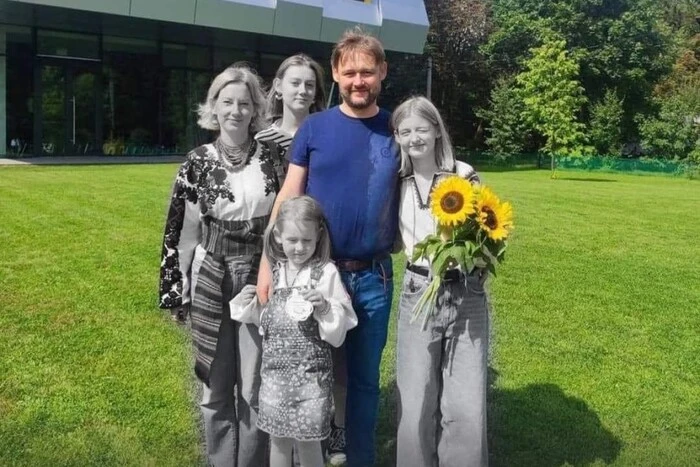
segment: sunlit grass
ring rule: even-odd
[[[700,461],[700,402],[698,350],[700,346],[700,241],[700,183],[686,179],[561,172],[558,180],[550,180],[548,171],[482,172],[483,180],[515,205],[517,225],[506,262],[491,285],[493,312],[492,366],[493,381],[490,404],[490,448],[492,465],[697,465]],[[9,167],[0,171],[0,465],[200,465],[202,458],[188,335],[155,306],[161,235],[175,164],[89,167]],[[382,374],[384,401],[380,417],[379,456],[383,465],[392,465],[395,422],[393,398],[395,332],[392,326]],[[398,294],[403,259],[397,256],[395,281]]]

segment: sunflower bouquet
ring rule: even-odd
[[[423,328],[434,313],[438,291],[447,271],[459,267],[466,274],[473,272],[475,268],[483,268],[494,276],[496,272],[496,265],[504,259],[508,236],[513,227],[512,204],[500,200],[491,189],[485,186],[474,186],[468,181],[458,176],[450,176],[439,182],[431,193],[430,210],[438,222],[435,234],[429,235],[414,247],[412,262],[425,257],[430,263],[432,280],[414,308],[411,323],[423,314]]]

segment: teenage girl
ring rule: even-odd
[[[292,139],[302,122],[309,114],[325,109],[325,91],[323,71],[320,65],[311,58],[304,54],[297,54],[287,58],[280,64],[267,96],[268,119],[272,122],[270,126],[255,135],[255,139],[262,144],[269,152],[277,173],[279,188],[283,184],[287,163],[286,155]]]
[[[436,312],[424,331],[420,323],[410,323],[413,308],[429,283],[429,263],[423,259],[407,264],[399,306],[397,357],[397,382],[400,400],[397,442],[397,465],[408,467],[459,466],[467,467],[487,465],[486,414],[486,390],[488,331],[487,303],[483,283],[484,274],[479,270],[467,275],[458,270],[449,271],[438,293]],[[400,236],[406,256],[411,259],[414,246],[426,236],[435,232],[437,222],[429,209],[431,192],[441,178],[457,174],[473,183],[479,183],[479,177],[470,165],[455,160],[448,133],[436,107],[425,97],[413,97],[402,103],[392,114],[392,127],[401,151]]]

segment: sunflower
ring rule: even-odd
[[[450,225],[456,226],[464,222],[470,214],[474,212],[473,198],[474,194],[473,189],[469,181],[463,179],[457,176],[450,176],[437,184],[434,189],[431,195],[431,209],[433,214],[441,225],[446,226]]]
[[[496,241],[506,239],[513,226],[513,216],[511,203],[505,202],[502,203],[496,195],[487,187],[480,187],[476,192],[476,204],[477,220],[480,226],[486,233],[489,238]]]

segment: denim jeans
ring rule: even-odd
[[[375,464],[375,430],[378,412],[380,392],[379,380],[381,355],[386,342],[393,290],[393,275],[391,257],[373,262],[372,267],[356,272],[341,272],[341,277],[358,318],[358,326],[349,331],[344,344],[347,372],[346,433],[346,445],[347,467],[367,467]]]
[[[397,467],[443,467],[452,466],[475,467],[486,466],[488,462],[486,430],[486,395],[487,383],[488,323],[487,300],[482,278],[472,275],[444,283],[438,291],[437,307],[425,330],[422,329],[422,317],[411,323],[412,309],[427,287],[427,278],[408,270],[405,274],[399,308],[397,354],[397,383],[399,395],[399,419],[397,437]]]

